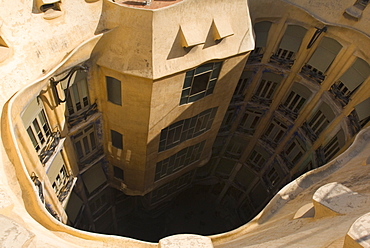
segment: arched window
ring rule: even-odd
[[[281,75],[270,72],[265,72],[262,76],[259,84],[252,99],[253,101],[269,106],[272,101],[273,96],[277,89],[283,78],[283,76]]]
[[[369,64],[365,61],[359,58],[358,57],[353,64],[339,79],[339,80],[334,83],[331,88],[330,91],[335,97],[343,106],[347,105],[349,101],[351,96],[362,83],[369,77],[370,73],[370,68]]]
[[[296,25],[289,25],[286,30],[281,40],[278,48],[276,52],[271,58],[271,62],[279,64],[290,68],[294,62],[295,56],[299,49],[303,39],[307,31],[306,29],[300,26]]]
[[[304,67],[302,69],[301,73],[306,76],[310,78],[315,80],[316,82],[321,83],[325,78],[325,73],[328,69],[343,46],[338,42],[332,38],[324,37],[311,57]]]
[[[351,123],[350,127],[352,128],[353,135],[360,131],[369,121],[370,119],[370,97],[358,104],[354,107],[354,109],[348,117]]]
[[[267,45],[268,34],[272,23],[268,21],[261,21],[263,22],[259,22],[254,25],[255,36],[255,48],[251,53],[248,62],[251,62],[260,61],[265,51],[265,49]]]
[[[294,83],[291,88],[289,94],[288,92],[286,99],[282,102],[284,103],[279,106],[279,110],[280,110],[293,119],[296,119],[299,113],[303,107],[304,105],[311,96],[312,92],[305,86],[299,83]]]
[[[323,102],[316,111],[311,117],[308,122],[307,122],[305,127],[308,135],[310,137],[311,141],[315,141],[319,135],[329,124],[335,117],[335,114],[329,105],[324,102]]]

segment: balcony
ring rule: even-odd
[[[311,79],[317,83],[320,84],[324,81],[325,77],[325,76],[322,72],[311,66],[306,64],[302,69],[300,73],[304,76],[309,79]]]

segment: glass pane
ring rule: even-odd
[[[39,114],[39,118],[40,118],[43,129],[46,136],[47,138],[50,134],[50,129],[47,122],[44,111],[41,111]]]
[[[193,83],[190,94],[192,95],[206,90],[209,81],[210,75],[211,74],[209,71],[208,73],[202,74],[194,78]]]
[[[202,65],[197,68],[196,67],[196,71],[195,75],[196,75],[203,72],[209,71],[213,69],[213,63],[210,63]]]
[[[183,89],[184,87],[184,89],[190,87],[192,82],[193,76],[188,77],[187,75],[185,78]]]
[[[90,137],[91,147],[93,151],[96,147],[95,137],[94,133],[90,133]]]
[[[90,153],[90,147],[88,142],[88,138],[86,137],[84,137],[83,140],[85,152],[86,155]]]
[[[108,97],[107,95],[108,101],[109,101],[115,104],[120,105],[122,104],[121,93],[121,81],[111,77],[106,77],[107,91]]]
[[[75,143],[77,155],[79,159],[83,158],[84,156],[81,144],[81,141],[78,141]]]
[[[72,103],[71,94],[68,94],[67,102],[66,102],[69,115],[75,114],[73,113],[75,112],[74,109],[73,105]],[[66,90],[65,92],[67,92]]]
[[[35,136],[31,128],[29,126],[27,129],[27,132],[32,142],[34,147],[36,150],[37,151],[40,149],[35,137]]]

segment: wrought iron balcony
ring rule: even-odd
[[[258,104],[268,106],[270,106],[271,102],[272,104],[272,99],[263,98],[255,95],[253,95],[251,101]]]
[[[263,141],[273,149],[276,149],[278,144],[270,139],[264,135],[262,135],[260,139]]]
[[[60,141],[61,140],[59,131],[52,133],[47,142],[47,144],[42,150],[39,155],[39,160],[40,158],[41,163],[45,165],[49,160],[53,154]]]
[[[279,65],[280,66],[284,67],[288,69],[290,69],[294,63],[294,60],[289,59],[285,58],[283,58],[275,54],[273,55],[272,55],[270,59],[270,63]]]
[[[315,81],[316,83],[320,84],[324,81],[325,77],[322,72],[306,64],[302,69],[300,73],[304,76]]]
[[[63,202],[67,197],[73,188],[74,183],[76,179],[77,178],[70,177],[69,176],[68,181],[62,188],[57,196],[60,202]]]
[[[334,97],[341,105],[343,107],[347,105],[349,101],[349,96],[345,96],[340,90],[338,86],[335,84],[334,83],[331,87],[331,89],[329,91]]]
[[[307,122],[304,122],[301,128],[302,128],[311,141],[312,142],[316,141],[318,137],[318,136],[312,129],[308,124]]]
[[[76,115],[69,116],[67,117],[67,121],[70,127],[82,122],[83,121],[85,121],[88,117],[92,115],[98,111],[97,104],[98,103],[93,103],[95,104],[90,105],[84,112],[76,114]]]
[[[298,115],[299,114],[291,110],[285,106],[281,104],[280,104],[278,108],[279,111],[282,112],[283,115],[288,117],[292,119],[293,120],[295,120],[297,117]]]

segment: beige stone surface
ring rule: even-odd
[[[250,9],[252,17],[258,13],[258,19],[280,20],[283,12],[286,21],[300,19],[313,29],[315,25],[325,23],[349,48],[352,44],[366,44],[370,33],[368,25],[370,21],[369,6],[363,14],[360,22],[344,18],[343,11],[354,2],[343,0],[338,1],[296,0],[273,1],[269,0],[231,1],[222,0],[215,11],[207,7],[216,1],[184,0],[170,7],[156,10],[142,9],[138,11],[107,0],[90,1],[78,0],[62,0],[62,15],[49,20],[43,14],[34,10],[33,1],[2,0],[0,10],[0,35],[6,42],[8,48],[0,47],[0,105],[2,122],[0,156],[0,247],[155,247],[159,245],[121,237],[95,234],[77,230],[58,222],[49,215],[37,199],[37,191],[26,173],[27,169],[18,155],[22,152],[10,140],[17,140],[19,135],[9,132],[21,124],[19,114],[24,103],[39,93],[38,83],[43,82],[56,71],[60,72],[81,61],[90,54],[91,47],[86,50],[85,56],[72,56],[61,67],[57,67],[81,44],[107,29],[112,29],[95,48],[95,53],[103,50],[107,40],[125,36],[125,44],[112,42],[105,57],[98,61],[99,66],[110,66],[112,75],[127,74],[127,83],[135,83],[132,77],[153,78],[170,85],[165,89],[156,89],[158,94],[172,93],[171,86],[165,77],[170,72],[181,72],[208,60],[225,58],[231,54],[243,54],[253,48],[252,35],[247,10]],[[257,217],[247,224],[235,230],[210,237],[215,247],[342,247],[347,237],[357,241],[368,234],[360,230],[369,230],[368,221],[369,201],[370,189],[370,167],[369,163],[370,143],[370,131],[368,127],[354,142],[348,151],[325,166],[308,173],[283,188]],[[328,216],[324,214],[319,218],[313,218],[312,214],[304,215],[312,208],[312,199],[320,187],[335,183],[345,186],[339,191],[326,188],[328,195],[338,197],[334,208],[327,195],[317,200],[341,215]],[[178,36],[181,25],[197,29],[207,45],[190,49],[186,58],[184,50],[171,49],[173,44],[179,41]],[[161,247],[213,247],[208,238],[189,235],[181,235],[162,240]],[[228,22],[234,34],[227,37],[219,43],[220,50],[207,37],[214,19],[218,22]],[[23,89],[23,96],[17,99],[13,114],[8,115],[9,99]],[[364,46],[355,52],[366,58],[370,56]],[[368,91],[358,92],[357,101],[368,97]],[[185,3],[190,3],[195,9],[195,13],[188,13]],[[152,116],[153,127],[161,119],[157,116]],[[161,103],[155,102],[152,108],[163,109]],[[9,118],[18,121],[16,125],[9,125]],[[352,192],[356,192],[362,196],[360,201]],[[237,12],[231,3],[241,6]],[[355,102],[344,110],[349,112]],[[125,154],[117,157],[125,159],[129,157]],[[235,11],[230,17],[224,13]],[[159,25],[149,25],[152,20]],[[366,240],[360,244],[368,247]],[[141,34],[133,33],[140,28]],[[126,24],[117,29],[120,23]],[[143,79],[142,86],[148,82]],[[356,204],[351,207],[346,203]],[[336,71],[333,77],[340,73]]]
[[[191,234],[181,234],[177,235],[171,236],[161,239],[159,242],[158,247],[161,248],[195,248],[193,247],[202,248],[213,248],[213,245],[211,239],[207,237]]]

